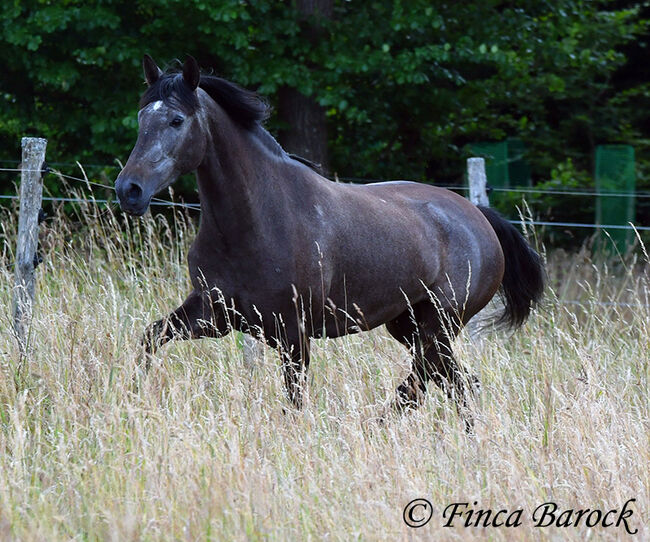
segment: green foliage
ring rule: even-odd
[[[12,0],[0,5],[0,56],[3,60],[0,121],[1,160],[18,158],[20,136],[40,135],[49,139],[48,155],[53,161],[112,164],[115,159],[125,160],[135,139],[138,96],[142,92],[140,61],[146,51],[163,64],[192,53],[201,65],[266,95],[273,104],[281,86],[292,86],[324,105],[329,118],[332,169],[343,177],[410,178],[447,183],[461,183],[468,143],[519,137],[527,143],[534,180],[545,180],[570,157],[578,171],[591,171],[592,152],[596,144],[622,142],[648,148],[648,129],[638,118],[637,104],[649,101],[647,81],[629,79],[618,85],[617,74],[625,67],[631,45],[648,31],[635,2],[561,0],[553,3],[496,1],[433,3],[425,0],[356,2],[337,0],[332,19],[319,21],[322,32],[316,37],[291,4],[266,0],[247,2],[236,0],[60,1]],[[648,180],[647,164],[641,163],[640,188]],[[277,119],[271,118],[270,130],[278,131]]]

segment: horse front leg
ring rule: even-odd
[[[309,338],[305,337],[299,344],[292,344],[287,347],[286,346],[280,347],[280,352],[284,374],[285,390],[290,401],[296,409],[302,409],[303,403],[303,395],[306,382],[306,377],[310,359],[309,344]]]
[[[149,371],[151,360],[151,355],[164,344],[172,340],[184,340],[208,337],[220,337],[226,335],[230,330],[225,314],[215,312],[216,305],[207,293],[194,290],[186,299],[182,305],[165,317],[151,324],[146,330],[141,340],[145,353],[145,369]]]

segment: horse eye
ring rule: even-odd
[[[177,116],[173,118],[169,124],[173,127],[178,127],[182,124],[184,120],[182,117],[178,116]]]

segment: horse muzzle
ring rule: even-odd
[[[139,181],[133,179],[118,177],[115,184],[116,193],[122,210],[130,214],[137,216],[141,216],[145,214],[150,204],[152,194],[148,194]]]

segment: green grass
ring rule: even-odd
[[[244,365],[241,340],[235,333],[219,340],[173,343],[159,350],[149,375],[136,387],[133,380],[139,356],[138,340],[146,324],[179,305],[190,288],[184,258],[196,228],[186,217],[131,219],[89,206],[80,212],[83,227],[59,216],[41,227],[45,263],[38,268],[37,299],[30,335],[30,354],[22,360],[11,330],[11,300],[16,219],[13,211],[1,215],[0,294],[6,309],[0,325],[0,540],[473,540],[547,540],[620,539],[627,536],[621,527],[535,528],[530,518],[535,507],[550,499],[563,508],[620,508],[629,498],[637,498],[629,526],[640,529],[635,539],[650,539],[650,425],[649,421],[650,299],[647,256],[595,265],[587,252],[549,254],[549,290],[542,308],[516,334],[493,333],[476,342],[463,334],[455,345],[458,359],[481,377],[482,393],[475,406],[476,435],[468,436],[453,407],[433,388],[421,410],[400,416],[389,413],[384,423],[379,423],[409,367],[408,353],[381,329],[355,336],[315,342],[304,411],[287,413],[278,358],[265,349],[251,367]],[[442,510],[452,502],[475,502],[478,508],[524,510],[521,528],[443,527]],[[402,520],[403,507],[416,496],[432,501],[435,515],[427,526],[413,531]],[[601,302],[646,305],[629,307]]]

